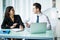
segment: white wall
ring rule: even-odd
[[[57,37],[60,37],[60,20],[58,20],[57,23],[56,29],[56,33]],[[58,13],[57,17],[60,17],[60,0],[56,0],[56,8],[58,9]]]
[[[3,19],[3,15],[2,17],[3,13],[3,8],[2,4],[3,6],[2,0],[0,0],[0,30],[1,28],[2,21]]]

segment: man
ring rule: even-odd
[[[47,30],[48,28],[50,31],[51,27],[51,26],[48,16],[47,16],[41,12],[41,5],[38,3],[34,3],[33,6],[33,10],[34,14],[35,15],[31,16],[30,21],[26,23],[26,25],[29,29],[31,23],[38,23],[43,22],[47,22]]]
[[[34,3],[33,6],[33,10],[34,14],[35,15],[31,16],[30,21],[26,23],[26,25],[29,29],[31,23],[38,23],[43,22],[47,22],[47,29],[51,30],[51,26],[48,16],[47,16],[41,12],[41,5],[38,3]],[[32,40],[31,38],[30,40]],[[34,38],[34,40],[35,40],[35,39]]]

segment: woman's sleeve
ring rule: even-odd
[[[8,25],[7,24],[7,19],[5,17],[4,19],[1,26],[2,29],[9,29]]]
[[[21,18],[18,14],[18,18],[19,24],[23,26],[23,28],[25,28],[24,23],[23,23]]]

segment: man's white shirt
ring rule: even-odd
[[[51,26],[48,16],[44,15],[46,14],[40,13],[38,14],[33,14],[30,18],[29,22],[27,23],[29,24],[34,23],[38,23],[36,22],[37,20],[37,15],[39,16],[39,23],[46,22],[47,24],[47,29],[51,29]]]

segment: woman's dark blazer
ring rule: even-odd
[[[12,21],[10,17],[8,18],[9,17],[5,17],[1,26],[2,29],[10,29],[11,26],[15,23],[17,23],[16,27],[14,28],[19,28],[19,25],[22,25],[24,29],[24,27],[25,27],[23,22],[22,21],[20,16],[18,15],[14,15],[14,22]]]

